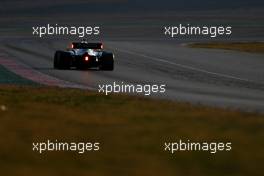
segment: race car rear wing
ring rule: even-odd
[[[103,44],[101,43],[86,43],[74,42],[71,44],[71,48],[74,49],[103,49]]]

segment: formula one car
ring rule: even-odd
[[[101,70],[107,70],[111,71],[114,70],[114,54],[109,52],[103,51],[103,44],[101,43],[89,43],[85,41],[81,41],[83,42],[74,42],[72,43],[70,48],[65,51],[56,51],[54,57],[54,69],[72,69],[70,68],[84,69],[96,67],[100,69]]]

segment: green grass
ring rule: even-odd
[[[40,176],[49,175],[94,175],[98,176],[135,175],[167,176],[174,175],[202,175],[215,176],[232,175],[236,176],[247,175],[263,175],[264,147],[264,116],[260,115],[192,105],[168,101],[152,100],[137,97],[125,96],[105,96],[89,91],[72,89],[19,87],[1,86],[0,91],[0,104],[7,107],[7,111],[0,111],[0,175],[23,175],[30,176],[36,175]],[[32,151],[32,142],[39,142],[49,140],[47,139],[65,141],[97,141],[101,143],[101,148],[100,152],[87,153],[80,155],[73,152],[48,152],[41,155]],[[232,152],[220,152],[213,154],[206,152],[178,152],[172,155],[163,151],[163,142],[178,141],[179,139],[206,142],[215,141],[232,142]]]
[[[264,42],[241,42],[233,43],[217,42],[213,43],[213,42],[211,43],[200,43],[190,44],[189,46],[193,48],[203,48],[216,49],[220,49],[231,50],[247,52],[254,53],[264,53]]]

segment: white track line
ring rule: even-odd
[[[130,54],[142,57],[156,61],[165,63],[177,66],[183,68],[200,72],[208,74],[214,75],[225,78],[233,79],[241,81],[252,82],[254,82],[247,79],[241,78],[238,77],[225,74],[213,72],[198,68],[177,63],[160,58],[146,55],[141,53],[131,51],[122,49],[116,49],[116,50],[121,52]]]

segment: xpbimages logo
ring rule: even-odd
[[[51,35],[76,35],[81,38],[85,37],[87,35],[99,35],[100,33],[100,27],[98,26],[77,26],[79,27],[73,26],[59,26],[58,24],[52,25],[48,24],[44,26],[38,26],[32,27],[32,35],[35,36],[41,37]]]
[[[198,36],[208,36],[212,38],[215,38],[221,36],[230,36],[232,33],[232,27],[230,26],[195,26],[188,24],[186,25],[180,24],[177,26],[165,26],[164,29],[164,35],[172,38],[182,36],[187,36],[191,35]]]
[[[103,94],[108,95],[111,93],[129,93],[138,94],[142,94],[146,96],[149,96],[153,94],[164,94],[166,91],[166,85],[164,84],[143,84],[145,85],[139,84],[126,84],[123,82],[119,83],[113,82],[113,84],[108,84],[98,85],[98,92]]]
[[[195,142],[188,140],[186,141],[180,140],[176,142],[165,142],[164,145],[164,151],[168,152],[172,154],[177,153],[175,152],[192,151],[208,151],[212,154],[214,154],[220,151],[224,151],[228,152],[232,150],[232,143],[230,142]]]
[[[91,151],[99,151],[100,149],[100,143],[98,142],[60,142],[56,140],[55,141],[47,140],[48,141],[40,142],[33,142],[32,145],[32,150],[35,152],[39,152],[37,153],[41,154],[48,151],[48,152],[61,151],[71,151],[76,152],[80,154]]]

